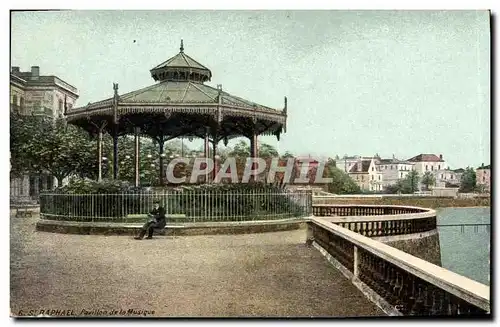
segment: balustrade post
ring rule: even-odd
[[[353,278],[359,278],[359,261],[360,263],[359,257],[358,250],[357,246],[354,246],[353,249],[353,254],[354,252],[353,259]]]

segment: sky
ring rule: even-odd
[[[119,93],[125,93],[154,84],[149,70],[179,52],[180,40],[184,39],[184,52],[212,71],[211,87],[221,83],[225,91],[254,102],[281,110],[284,105],[284,95],[288,98],[287,132],[277,141],[275,137],[259,137],[260,141],[274,145],[282,153],[289,151],[297,155],[334,156],[352,155],[392,157],[407,159],[422,153],[442,154],[451,169],[490,163],[490,31],[488,11],[291,11],[77,11],[55,12],[13,12],[11,28],[11,66],[19,66],[22,71],[29,71],[31,66],[40,66],[41,75],[56,75],[79,89],[78,106],[112,97],[114,81],[119,83]],[[198,140],[186,145],[197,148],[203,143]]]

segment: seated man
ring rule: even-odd
[[[153,233],[155,228],[160,229],[164,228],[166,224],[166,209],[161,206],[159,201],[155,201],[154,205],[154,209],[150,213],[153,219],[144,224],[139,235],[134,239],[141,240],[147,231],[148,233],[147,239],[152,239]]]

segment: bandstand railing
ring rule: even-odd
[[[290,192],[286,191],[262,190],[257,189],[224,191],[207,189],[199,192],[181,192],[174,191],[107,194],[75,194],[45,193],[40,195],[40,219],[55,220],[93,222],[142,222],[146,214],[152,210],[155,201],[159,201],[167,212],[167,219],[171,222],[202,222],[264,220],[270,220],[308,217],[311,213],[312,195],[311,191]]]

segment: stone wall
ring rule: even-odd
[[[384,197],[382,196],[377,198],[371,197],[342,197],[319,199],[315,199],[314,203],[321,204],[341,205],[346,204],[355,205],[359,204],[370,205],[390,205],[413,206],[425,208],[430,208],[434,209],[442,207],[467,207],[486,206],[490,206],[490,197],[463,198],[429,197]]]
[[[441,258],[439,236],[437,230],[429,232],[420,234],[414,234],[398,236],[380,237],[381,238],[374,237],[373,239],[384,243],[395,248],[417,257],[432,263],[441,267]]]

